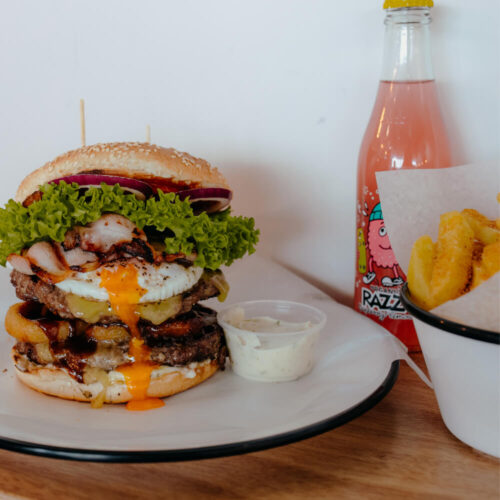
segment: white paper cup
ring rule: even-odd
[[[442,417],[447,428],[460,440],[476,449],[496,457],[500,457],[500,334],[456,323],[423,310],[413,303],[406,283],[401,290],[401,299],[408,312],[413,316],[418,337],[434,388]]]

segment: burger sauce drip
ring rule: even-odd
[[[166,193],[183,191],[184,190],[197,188],[200,184],[196,182],[190,182],[188,183],[176,180],[171,179],[152,176],[135,176],[136,179],[148,183],[153,189],[155,193],[160,190]]]
[[[131,178],[147,183],[153,190],[155,194],[160,190],[166,193],[184,191],[182,190],[194,189],[200,187],[200,183],[195,181],[187,182],[172,178],[168,178],[145,174],[141,175],[140,174],[132,175],[128,172],[124,171],[110,171],[103,169],[94,169],[92,170],[82,171],[81,174],[108,175],[116,175],[124,177]],[[41,198],[41,191],[40,194],[35,196],[35,193],[26,200],[29,204]],[[29,200],[33,195],[33,201]]]
[[[163,401],[158,398],[149,398],[147,394],[152,372],[158,366],[149,360],[149,351],[141,337],[137,324],[139,317],[136,309],[140,299],[147,291],[138,284],[138,270],[132,263],[118,265],[113,268],[105,268],[101,273],[101,286],[107,290],[111,306],[116,315],[128,326],[132,336],[129,351],[130,355],[134,358],[134,362],[116,369],[125,377],[127,387],[132,396],[132,400],[128,402],[127,409],[134,411],[146,410],[160,407],[164,405]]]

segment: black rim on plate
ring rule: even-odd
[[[259,439],[207,447],[172,450],[137,451],[114,451],[92,450],[50,446],[10,439],[0,437],[0,448],[12,451],[52,458],[82,461],[126,463],[165,462],[196,460],[236,455],[259,451],[292,443],[312,437],[340,426],[360,416],[372,408],[388,394],[397,380],[399,369],[399,361],[394,361],[384,381],[371,395],[354,406],[335,416],[295,430]]]
[[[401,300],[406,310],[413,316],[423,322],[450,333],[476,340],[496,344],[500,344],[500,334],[495,332],[461,324],[438,316],[419,307],[412,302],[411,298],[411,294],[408,287],[408,283],[404,283],[400,291]]]

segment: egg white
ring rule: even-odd
[[[143,263],[137,263],[138,275],[138,284],[147,291],[140,299],[140,303],[154,302],[166,299],[189,290],[198,282],[203,272],[201,268],[194,266],[187,268],[175,263],[163,263],[158,265]],[[100,274],[102,267],[93,271],[84,273],[76,273],[70,278],[57,283],[57,287],[62,290],[82,297],[102,301],[109,301],[108,291],[100,286],[101,281]],[[108,264],[108,269],[114,266]]]

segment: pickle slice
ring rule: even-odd
[[[202,276],[202,280],[209,281],[219,290],[218,301],[223,302],[226,300],[230,287],[225,278],[223,274],[220,270],[215,271],[211,271],[205,270]]]

